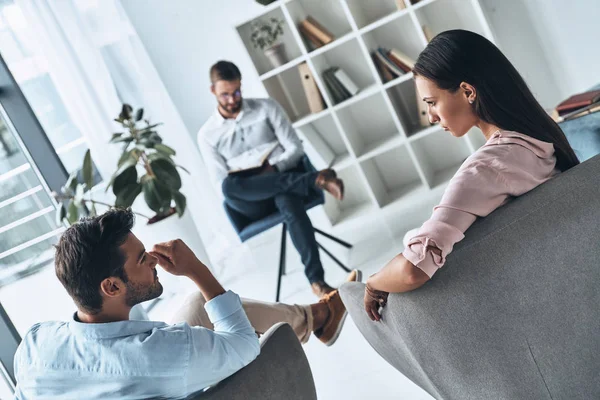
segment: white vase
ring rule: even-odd
[[[265,50],[265,54],[271,63],[274,68],[284,65],[287,61],[287,57],[284,45],[283,43],[279,43]]]

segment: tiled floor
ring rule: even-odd
[[[326,400],[375,398],[380,399],[395,399],[424,400],[432,398],[384,361],[369,345],[359,332],[352,320],[348,318],[342,334],[334,346],[328,348],[312,337],[304,347],[312,369],[319,399]],[[222,265],[220,280],[227,289],[233,290],[242,296],[267,301],[274,301],[279,251],[280,230],[276,228],[265,233],[255,241],[251,241]],[[353,241],[355,247],[349,251],[330,243],[326,245],[353,268],[360,268],[367,277],[376,271],[398,252],[401,238],[382,237],[380,236]],[[317,299],[312,293],[303,273],[303,269],[297,254],[290,243],[287,260],[289,273],[283,278],[282,289],[282,302],[303,304],[313,302]],[[162,319],[168,316],[188,292],[194,289],[193,285],[183,282],[180,291],[172,300],[161,301],[151,312],[152,319]],[[344,281],[347,274],[324,255],[323,259],[327,281],[333,285],[338,285]]]

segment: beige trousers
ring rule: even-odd
[[[281,303],[272,303],[241,298],[241,301],[245,312],[251,324],[257,333],[261,335],[278,322],[287,322],[293,329],[301,343],[307,342],[313,329],[313,318],[310,306],[289,305]],[[204,305],[206,302],[203,295],[200,292],[196,292],[187,297],[182,307],[175,313],[171,319],[171,323],[187,322],[191,326],[201,326],[212,330],[214,328],[205,310]]]

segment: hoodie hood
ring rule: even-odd
[[[524,134],[512,131],[506,131],[500,130],[495,132],[485,145],[506,144],[516,144],[526,148],[534,153],[538,158],[549,158],[554,157],[555,150],[553,144],[536,139]]]

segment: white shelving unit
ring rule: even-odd
[[[422,28],[425,24],[434,35],[449,29],[468,29],[494,40],[478,0],[435,0],[405,1],[407,7],[399,10],[395,0],[280,0],[264,8],[261,14],[235,26],[269,95],[280,103],[301,135],[303,128],[318,133],[320,145],[325,145],[334,156],[332,164],[345,183],[346,197],[341,203],[327,195],[324,211],[333,226],[378,214],[386,218],[392,213],[413,223],[425,220],[431,211],[430,205],[438,200],[449,180],[464,160],[486,142],[482,133],[475,128],[459,140],[436,126],[422,126],[419,122],[417,99],[412,73],[406,74],[383,84],[370,55],[377,47],[396,48],[415,59],[428,43]],[[249,41],[251,21],[276,17],[284,20],[283,38],[289,62],[274,69],[260,50],[253,48]],[[323,78],[323,71],[332,66],[340,67],[361,90],[352,97],[335,105]],[[315,19],[335,36],[335,41],[313,50],[299,32],[298,25],[309,15]],[[326,105],[325,110],[311,115],[297,66],[305,61],[308,65]],[[318,146],[311,147],[318,152]]]

